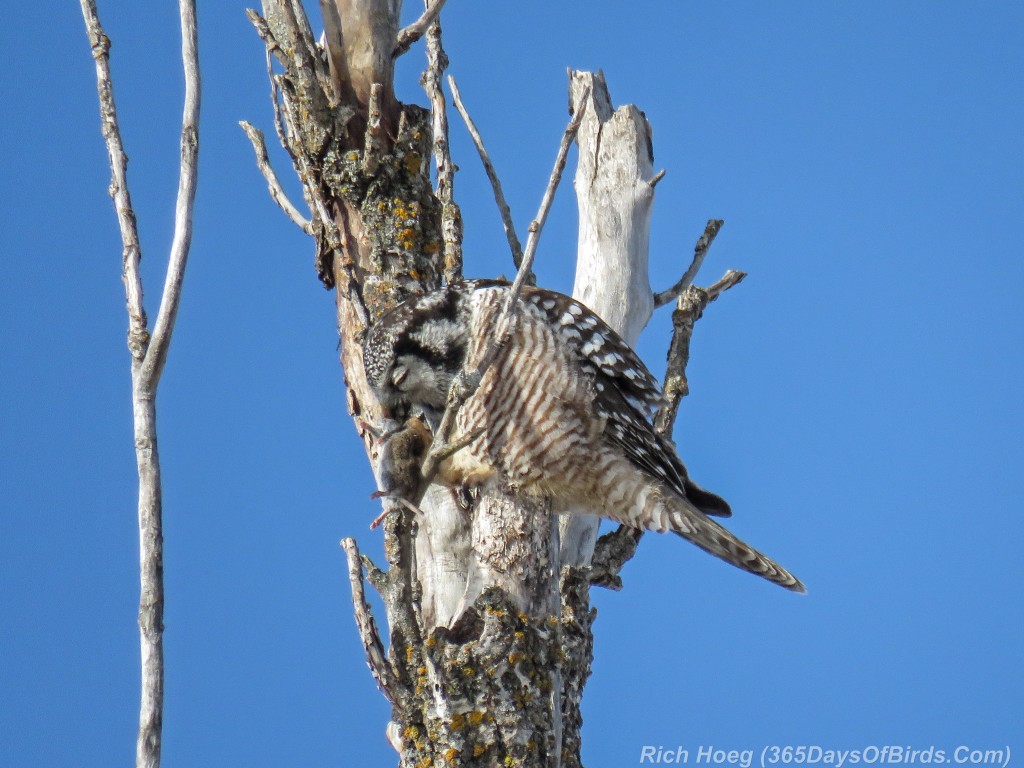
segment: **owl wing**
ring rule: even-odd
[[[595,398],[593,404],[595,415],[605,421],[604,438],[623,452],[631,463],[656,477],[676,493],[689,500],[706,515],[731,516],[729,505],[722,499],[692,482],[673,445],[653,429],[653,413],[666,402],[660,385],[631,347],[596,314],[572,298],[542,289],[530,288],[523,291],[522,301],[544,315],[547,322],[557,329],[564,342],[577,352],[580,367],[593,383]]]

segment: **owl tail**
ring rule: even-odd
[[[707,552],[737,567],[764,578],[794,592],[806,593],[806,589],[801,581],[776,562],[741,540],[693,506],[685,502],[666,504],[669,530],[686,539]]]

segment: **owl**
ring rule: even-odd
[[[481,436],[443,462],[438,480],[453,487],[472,488],[497,478],[522,491],[547,495],[556,510],[586,511],[634,528],[674,533],[729,563],[796,592],[806,591],[799,579],[717,523],[711,516],[728,517],[732,512],[724,499],[692,482],[672,443],[654,430],[652,418],[664,399],[659,384],[629,345],[600,318],[576,300],[552,291],[526,286],[508,316],[502,317],[511,286],[500,280],[461,281],[404,302],[382,317],[368,332],[363,352],[366,377],[388,415],[400,421],[420,414],[435,431],[444,412],[452,384],[461,373],[474,371],[499,338],[505,341],[486,370],[478,387],[458,411],[455,436],[479,431]]]

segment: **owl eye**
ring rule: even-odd
[[[409,372],[409,368],[405,366],[397,366],[392,373],[392,383],[396,388],[400,388],[401,383],[408,377]]]

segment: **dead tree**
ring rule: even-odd
[[[344,540],[358,627],[372,674],[393,707],[387,733],[404,766],[580,766],[581,699],[592,657],[590,584],[621,587],[618,571],[634,552],[640,535],[622,529],[598,541],[595,517],[554,520],[547,503],[520,498],[497,483],[472,500],[433,484],[425,491],[421,517],[385,498],[384,532],[387,569],[381,569]],[[299,0],[262,0],[262,13],[249,15],[266,46],[276,131],[302,183],[309,217],[288,200],[268,162],[262,133],[244,123],[272,195],[289,217],[315,240],[315,270],[325,287],[334,289],[348,406],[372,461],[375,446],[372,426],[381,423],[381,410],[365,380],[361,343],[370,324],[402,300],[462,276],[461,216],[453,195],[454,169],[448,150],[448,121],[441,79],[447,64],[438,20],[443,0],[429,0],[419,21],[399,29],[401,0],[320,0],[325,29],[319,43]],[[580,161],[576,179],[580,210],[580,251],[575,293],[633,344],[657,304],[678,300],[668,387],[674,399],[659,417],[659,427],[669,433],[686,383],[683,369],[693,323],[710,300],[743,276],[737,273],[707,292],[690,286],[692,269],[674,288],[654,295],[647,279],[648,231],[655,184],[650,126],[635,106],[613,110],[602,75],[577,72],[570,75],[571,114],[563,151],[578,129]],[[393,86],[394,61],[424,37],[427,63],[422,81],[432,109],[397,102]],[[382,595],[389,640],[384,642],[365,598],[365,580]],[[506,214],[506,230],[521,278],[529,276],[529,264]],[[697,245],[695,268],[721,223],[713,220]],[[543,203],[524,253],[535,251],[545,210]]]

